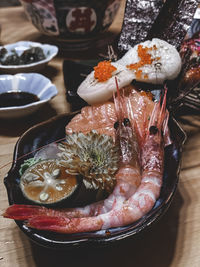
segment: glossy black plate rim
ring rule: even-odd
[[[124,239],[128,237],[133,236],[139,233],[143,230],[148,228],[163,215],[170,205],[176,190],[179,178],[180,166],[180,161],[182,150],[182,146],[185,141],[186,137],[184,132],[175,120],[174,118],[170,118],[171,124],[178,129],[179,133],[178,148],[178,159],[176,169],[174,173],[174,179],[173,186],[166,199],[159,205],[144,216],[138,221],[130,225],[123,227],[119,227],[117,233],[102,230],[100,231],[88,233],[68,235],[69,239],[68,240],[61,238],[64,236],[61,234],[55,234],[58,236],[58,240],[51,238],[45,237],[45,231],[40,231],[33,229],[27,227],[23,222],[19,221],[15,221],[19,228],[33,241],[39,245],[50,248],[57,249],[70,249],[76,247],[91,246],[103,246],[111,243],[117,241]],[[9,204],[11,205],[15,203],[13,196],[12,191],[10,187],[9,180],[12,179],[16,166],[16,161],[18,157],[18,151],[23,140],[23,139],[33,131],[52,123],[54,123],[58,120],[61,120],[66,117],[73,117],[77,112],[72,113],[61,114],[46,121],[38,124],[32,127],[25,132],[19,139],[16,144],[13,157],[13,163],[7,175],[4,179],[4,183],[6,187],[8,196]],[[55,236],[53,234],[49,236]]]

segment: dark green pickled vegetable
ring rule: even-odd
[[[31,47],[31,48],[26,50],[19,56],[14,48],[11,52],[8,52],[6,48],[4,46],[1,50],[0,48],[0,63],[3,65],[24,65],[29,64],[43,60],[46,58],[43,51],[40,47]]]

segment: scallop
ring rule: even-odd
[[[87,103],[92,105],[104,102],[112,98],[113,92],[116,92],[116,85],[115,78],[117,78],[119,88],[121,88],[125,86],[130,84],[134,78],[133,72],[129,70],[124,66],[121,65],[117,63],[112,63],[112,64],[116,69],[116,70],[112,72],[112,77],[108,79],[109,80],[103,82],[99,82],[94,76],[94,71],[92,71],[80,85],[78,88],[77,92],[79,96],[87,102]]]
[[[141,82],[149,83],[154,84],[163,84],[167,80],[171,80],[175,79],[178,75],[181,69],[182,64],[180,56],[176,48],[165,41],[157,38],[146,41],[135,46],[128,51],[121,59],[116,62],[110,63],[117,69],[112,72],[112,76],[105,81],[101,82],[95,78],[95,73],[93,70],[80,85],[77,91],[78,95],[88,103],[92,105],[102,103],[110,99],[116,90],[116,85],[115,78],[117,78],[119,89],[128,85],[134,80]],[[150,59],[145,62],[145,55],[143,60],[139,54],[138,50],[141,46],[145,49],[146,56]]]
[[[166,80],[171,80],[175,79],[178,75],[181,69],[182,64],[180,55],[179,54],[175,47],[163,40],[156,38],[146,41],[135,46],[128,51],[121,59],[117,61],[117,63],[126,67],[130,66],[132,64],[137,64],[141,59],[138,54],[138,49],[139,45],[149,48],[147,52],[151,55],[152,63],[150,64],[145,64],[139,68],[143,74],[142,75],[134,78],[138,81],[155,84],[162,84]],[[133,74],[135,71],[133,68]]]

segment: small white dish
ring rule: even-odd
[[[36,72],[42,69],[51,59],[57,55],[58,51],[58,47],[53,45],[46,44],[42,44],[37,42],[25,41],[20,41],[18,42],[2,46],[0,46],[0,49],[4,48],[11,54],[14,48],[18,55],[20,55],[26,50],[31,48],[32,47],[39,47],[42,49],[45,56],[45,59],[30,64],[18,65],[2,65],[0,62],[0,71],[4,72],[5,73],[13,74],[25,72]]]
[[[33,102],[29,104],[20,106],[0,107],[0,118],[8,119],[9,118],[17,118],[21,117],[26,116],[38,110],[42,106],[56,96],[58,92],[55,85],[53,85],[49,79],[40,74],[34,73],[22,73],[14,75],[0,75],[0,94],[8,92],[26,92],[31,93],[35,95],[39,98],[39,101]]]

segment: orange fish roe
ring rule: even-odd
[[[101,63],[100,61],[96,67],[94,67],[94,76],[96,80],[97,78],[99,82],[103,82],[108,80],[108,79],[112,77],[112,72],[118,69],[112,65],[110,61],[102,61]]]
[[[145,65],[151,65],[153,61],[158,60],[161,58],[159,57],[153,59],[151,55],[151,54],[147,53],[150,51],[158,49],[157,48],[155,44],[154,46],[149,48],[147,47],[143,47],[142,45],[138,45],[138,55],[140,59],[138,62],[133,64],[127,65],[127,69],[128,68],[131,70],[135,70],[136,78],[138,78],[138,79],[142,77],[142,70],[139,69]],[[146,79],[148,78],[148,74],[145,74],[144,77]]]
[[[147,97],[151,100],[153,100],[153,94],[151,92],[141,91],[140,94],[145,97]]]
[[[136,73],[136,78],[140,79],[142,76],[142,70],[136,70],[135,75]]]

